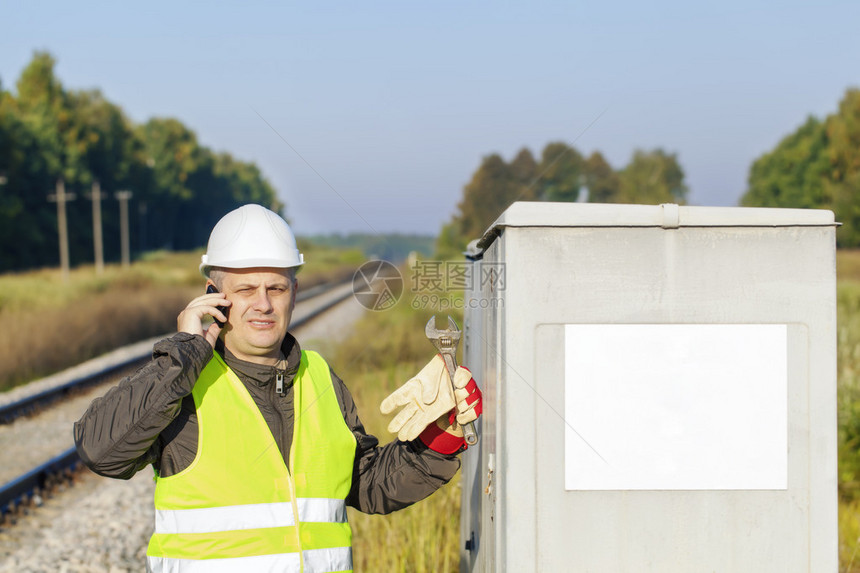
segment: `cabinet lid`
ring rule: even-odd
[[[838,226],[832,211],[821,209],[798,209],[776,208],[680,206],[675,204],[640,205],[554,202],[529,202],[519,201],[510,205],[487,230],[477,245],[484,250],[507,227],[657,227],[667,229],[674,229],[682,227],[777,227]]]

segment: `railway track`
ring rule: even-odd
[[[63,431],[66,444],[71,438],[71,420],[61,415],[57,421],[48,423],[47,430],[26,428],[20,419],[27,416],[33,418],[50,416],[53,407],[75,399],[84,407],[107,384],[113,385],[123,376],[133,371],[150,358],[152,346],[161,336],[121,349],[38,383],[29,391],[25,388],[17,391],[15,396],[0,405],[0,443],[3,447],[6,468],[0,470],[0,515],[0,522],[23,507],[38,503],[43,493],[73,481],[75,471],[81,464],[74,446],[65,448],[38,465],[21,469],[13,476],[9,475],[10,466],[15,466],[15,447],[19,447],[18,456],[26,456],[39,449],[50,448],[45,442],[53,439],[53,428]],[[352,295],[352,287],[350,282],[322,285],[299,293],[290,328],[291,332],[303,328],[323,313]],[[16,419],[23,426],[15,428]]]

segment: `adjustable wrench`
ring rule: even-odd
[[[453,386],[454,375],[457,368],[456,355],[457,348],[461,336],[461,332],[455,321],[449,315],[448,320],[448,328],[442,330],[436,329],[435,320],[435,315],[430,318],[425,327],[425,333],[427,337],[441,355],[444,361]],[[477,444],[478,437],[472,421],[463,426],[464,436],[466,443],[471,446]]]

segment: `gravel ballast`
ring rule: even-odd
[[[147,467],[128,481],[104,478],[84,469],[77,473],[74,486],[64,487],[40,500],[42,505],[27,509],[0,526],[0,572],[119,572],[144,571],[146,546],[153,529],[154,514],[152,500],[154,490],[153,471]],[[0,467],[1,484],[72,446],[72,426],[92,400],[118,381],[119,374],[116,380],[71,397],[37,415],[0,427],[0,445],[3,461]],[[327,352],[330,343],[338,341],[348,333],[350,326],[366,311],[350,296],[303,327],[290,330],[306,348]],[[16,390],[16,395],[24,394],[27,390]]]

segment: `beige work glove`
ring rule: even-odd
[[[430,449],[446,455],[456,454],[465,450],[468,446],[465,440],[462,425],[476,420],[482,414],[482,394],[468,369],[461,367],[455,372],[454,383],[454,393],[457,404],[455,409],[437,419],[435,423],[427,426],[423,432],[419,435],[419,439]]]
[[[388,426],[389,431],[396,434],[401,441],[409,441],[418,437],[425,428],[455,408],[456,402],[452,384],[441,355],[437,354],[415,377],[409,380],[382,401],[380,409],[383,414],[389,414],[399,407],[402,407]],[[455,378],[460,377],[460,370],[464,371],[467,383],[471,376],[467,370],[458,367]]]

